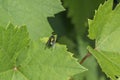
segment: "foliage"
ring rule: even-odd
[[[86,69],[78,64],[76,60],[72,57],[71,53],[70,53],[66,51],[66,47],[58,44],[56,44],[56,48],[52,50],[50,49],[45,49],[45,40],[43,43],[43,40],[35,42],[31,42],[31,45],[28,45],[29,40],[27,31],[26,30],[26,26],[16,27],[15,27],[11,24],[9,24],[6,30],[2,27],[0,27],[1,36],[0,37],[1,44],[0,49],[1,47],[0,54],[0,62],[1,66],[0,71],[0,80],[9,80],[7,79],[14,80],[18,80],[16,79],[23,80],[45,80],[49,78],[49,80],[62,80],[60,79],[65,80],[69,78],[69,77],[76,73],[79,73],[85,71]],[[46,76],[46,74],[50,74]],[[52,76],[53,74],[54,76],[54,77]]]
[[[87,53],[88,53],[86,46],[87,48],[87,46],[92,44],[93,45],[93,43],[91,43],[91,42],[88,38],[87,36],[88,32],[87,33],[88,25],[88,20],[86,19],[91,18],[93,18],[95,8],[96,10],[97,8],[99,5],[99,4],[103,2],[105,0],[91,0],[93,1],[89,0],[91,1],[87,0],[78,0],[72,1],[68,0],[64,0],[64,5],[67,9],[68,7],[68,17],[72,18],[71,21],[74,25],[73,27],[75,28],[76,37],[77,41],[78,45],[77,43],[77,48],[79,56],[77,54],[78,59],[81,60],[86,54]],[[86,78],[86,80],[98,80],[101,78],[98,76],[104,77],[98,73],[98,69],[97,68],[98,66],[94,58],[95,57],[90,57],[87,61],[82,64],[90,70],[82,74],[78,74],[74,76],[74,79],[77,80],[84,80],[82,79]],[[92,65],[90,64],[88,63],[92,63]]]
[[[25,25],[23,24],[27,25],[27,28],[29,32],[30,36],[33,40],[39,39],[39,37],[49,36],[49,35],[52,31],[52,29],[51,29],[47,20],[47,16],[48,17],[54,16],[54,14],[60,11],[64,10],[65,9],[61,6],[61,2],[58,0],[33,0],[35,1],[31,0],[27,1],[28,0],[15,0],[17,1],[11,0],[0,0],[0,11],[2,14],[0,16],[0,24],[4,26],[9,22],[7,21],[10,21],[15,24],[20,25]]]
[[[106,2],[105,1],[104,5],[100,5],[100,6],[94,18],[94,20],[89,20],[89,26],[90,24],[89,32],[89,36],[91,39],[95,39],[95,50],[94,50],[90,48],[89,49],[89,50],[97,59],[99,63],[102,68],[102,69],[106,74],[109,77],[114,80],[117,78],[114,76],[118,76],[119,78],[120,72],[119,73],[120,65],[118,64],[120,61],[119,59],[120,55],[119,56],[120,44],[119,46],[120,42],[119,43],[120,39],[119,37],[118,37],[120,33],[119,20],[118,20],[120,17],[119,12],[120,14],[120,5],[117,5],[115,9],[113,11],[112,8],[112,0],[110,0]],[[105,67],[108,66],[110,67]]]
[[[119,53],[120,47],[120,40],[119,36],[120,32],[119,22],[120,16],[120,4],[118,4],[119,0],[108,0],[104,2],[104,0],[94,0],[90,1],[86,0],[74,0],[76,1],[68,0],[62,0],[63,6],[59,0],[28,0],[30,1],[24,0],[15,0],[17,1],[9,0],[0,0],[0,13],[1,11],[0,20],[0,80],[109,80],[109,78],[113,80],[120,80],[119,62],[120,63],[119,57],[120,57]],[[58,36],[54,38],[58,39],[55,44],[48,49],[46,43],[52,34],[53,30]],[[91,53],[91,56],[85,59],[84,63],[79,64],[82,59],[88,52]],[[51,37],[49,43],[50,45],[53,40]],[[18,25],[20,26],[13,26]]]

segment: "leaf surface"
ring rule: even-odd
[[[48,80],[46,79],[53,80],[66,80],[68,79],[73,75],[77,73],[80,73],[86,70],[84,67],[80,66],[78,62],[72,57],[72,54],[66,51],[66,47],[62,45],[56,44],[55,48],[53,49],[45,49],[45,43],[42,41],[38,42],[34,42],[32,47],[30,49],[29,53],[31,53],[31,59],[29,63],[24,65],[25,64],[21,65],[20,72],[22,72],[24,76],[25,75],[28,79],[29,80]],[[34,77],[31,77],[32,76]]]
[[[52,29],[51,29],[49,24],[47,20],[47,17],[53,17],[54,15],[55,14],[65,9],[61,6],[61,2],[58,0],[31,0],[27,1],[29,0],[15,0],[17,1],[9,0],[1,0],[0,3],[0,11],[2,14],[0,16],[0,24],[2,25],[6,25],[9,21],[15,24],[19,25],[23,25],[23,24],[27,25],[28,30],[31,38],[34,40],[39,39],[39,37],[48,36],[52,31]]]
[[[89,51],[95,56],[99,63],[102,69],[106,74],[109,77],[114,80],[116,79],[115,76],[116,76],[120,77],[120,67],[119,62],[120,64],[119,56],[120,58],[120,51],[119,53],[120,47],[120,40],[119,36],[120,32],[120,25],[119,21],[120,17],[120,5],[116,5],[118,6],[113,10],[112,11],[113,0],[109,0],[107,1],[102,5],[100,5],[98,10],[95,15],[94,20],[89,20],[89,36],[91,39],[95,39],[96,45],[95,43],[95,47],[94,51],[93,49],[89,47]]]
[[[20,56],[19,56],[22,51],[23,49],[25,53],[26,50],[27,52],[27,48],[26,47],[28,46],[29,40],[28,33],[26,29],[26,26],[20,26],[22,27],[15,26],[17,27],[13,26],[10,22],[7,27],[8,28],[2,28],[4,27],[0,26],[0,80],[12,80],[11,78],[14,76],[11,74],[14,74],[15,66],[19,66],[18,65],[16,62],[20,63],[19,64],[23,62],[25,60],[26,56],[26,54],[24,54],[24,57]],[[17,58],[21,58],[23,60],[18,60]]]
[[[89,19],[93,18],[94,12],[94,10],[98,8],[99,4],[103,2],[104,1],[106,0],[62,0],[64,1],[64,5],[67,9],[68,7],[68,17],[72,18],[71,19],[71,21],[74,25],[76,35],[77,43],[78,47],[77,45],[78,51],[80,56],[77,55],[77,57],[79,58],[79,62],[88,52],[87,47],[90,43],[91,44],[93,45],[93,43],[89,40],[87,36],[88,32],[87,33],[88,25],[88,18],[91,18]],[[98,78],[98,76],[99,72],[98,74],[97,64],[93,57],[90,58],[86,60],[85,61],[82,65],[86,67],[87,69],[88,67],[88,71],[84,72],[86,73],[75,75],[74,78],[75,76],[74,80],[83,80],[85,78],[87,80],[98,80],[101,76],[100,74]],[[92,61],[92,65],[90,64]]]
[[[79,64],[75,58],[73,58],[71,53],[67,52],[67,48],[66,47],[62,45],[56,44],[55,48],[47,48],[45,49],[46,40],[48,39],[44,38],[43,38],[39,41],[34,41],[30,43],[32,44],[28,46],[29,42],[28,32],[27,31],[26,26],[22,26],[20,27],[16,26],[16,27],[11,24],[9,24],[7,28],[0,27],[0,80],[48,80],[46,79],[53,80],[65,80],[70,79],[71,76],[75,74],[83,72],[87,70]]]

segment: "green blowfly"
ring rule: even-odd
[[[52,32],[52,34],[49,38],[46,44],[46,48],[49,48],[54,47],[54,46],[56,42],[57,36],[55,32]]]

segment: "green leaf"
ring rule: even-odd
[[[120,58],[120,51],[119,53],[120,47],[120,40],[119,36],[120,32],[120,25],[119,27],[120,23],[119,24],[120,16],[120,4],[118,5],[117,6],[114,10],[112,10],[113,0],[109,0],[105,2],[104,5],[100,5],[98,10],[95,15],[94,20],[89,20],[89,36],[91,39],[95,39],[96,45],[95,44],[95,48],[94,50],[90,48],[89,49],[90,52],[95,56],[99,63],[102,69],[106,74],[109,77],[114,80],[116,79],[115,76],[116,76],[120,77],[120,67],[119,62],[120,64],[119,56]]]
[[[116,80],[116,77],[114,76],[118,76],[119,77],[120,73],[119,69],[120,71],[120,64],[117,63],[120,63],[119,56],[120,58],[120,54],[119,53],[109,52],[105,51],[107,52],[103,51],[95,50],[89,47],[88,46],[89,51],[93,54],[98,61],[98,62],[102,69],[106,74],[107,76],[114,80]]]
[[[47,20],[47,17],[53,17],[54,15],[55,14],[59,12],[64,10],[65,9],[61,6],[61,2],[58,0],[31,0],[27,1],[29,0],[15,0],[17,1],[9,0],[1,0],[0,3],[0,11],[2,14],[0,16],[0,24],[2,25],[6,25],[8,22],[9,21],[15,24],[20,25],[26,24],[31,38],[34,40],[39,39],[39,37],[48,36],[52,31],[52,29],[51,29],[49,24]]]
[[[23,75],[24,77],[25,75],[28,80],[45,80],[49,79],[50,80],[66,80],[68,79],[73,75],[77,73],[80,73],[86,70],[84,67],[80,66],[78,62],[73,58],[71,53],[67,52],[67,51],[66,47],[58,44],[56,44],[55,48],[51,49],[45,49],[45,43],[42,41],[38,42],[33,42],[33,46],[30,49],[28,53],[32,54],[31,55],[31,61],[30,59],[28,63],[21,64],[21,67],[19,69],[22,75]]]
[[[9,24],[7,28],[0,27],[0,65],[0,80],[48,80],[46,79],[53,80],[66,80],[70,78],[73,75],[77,73],[80,73],[86,70],[85,68],[80,65],[79,64],[75,58],[73,58],[71,53],[67,52],[67,48],[64,46],[57,44],[56,45],[54,49],[53,48],[49,49],[45,49],[45,42],[46,38],[44,38],[37,42],[33,41],[32,45],[29,48],[28,44],[29,40],[27,31],[25,26],[17,27],[15,27],[11,24]]]
[[[94,12],[94,10],[98,8],[99,4],[103,2],[104,1],[106,0],[63,0],[64,2],[64,6],[68,8],[68,17],[72,18],[72,23],[74,24],[75,32],[76,30],[77,45],[79,46],[77,46],[79,54],[81,55],[79,57],[77,54],[77,57],[79,58],[79,62],[88,52],[87,47],[89,44],[93,44],[88,38],[87,36],[88,32],[87,33],[88,25],[88,20],[86,19],[91,18],[93,18]],[[74,76],[74,80],[84,80],[82,79],[91,80],[97,80],[101,77],[100,74],[98,78],[98,69],[97,64],[94,58],[88,58],[82,65],[86,67],[87,69],[88,67],[88,71],[86,71],[86,72],[82,74],[78,74]],[[92,65],[88,63],[92,63],[94,65]]]
[[[85,28],[89,26],[87,25],[88,23],[87,19],[90,18],[92,18],[94,13],[94,10],[98,7],[100,3],[104,1],[105,0],[96,0],[98,1],[94,0],[90,1],[86,0],[74,0],[76,1],[68,0],[62,0],[64,1],[64,5],[67,9],[68,7],[68,17],[71,17],[72,18],[72,22],[75,26],[75,30],[77,31],[77,34],[82,35],[86,34],[87,30],[86,32],[87,28]]]
[[[3,75],[4,78],[4,75],[2,73],[6,74],[6,71],[10,71],[11,73],[10,69],[13,69],[14,66],[17,66],[16,62],[17,60],[17,58],[21,51],[24,50],[26,51],[26,46],[28,45],[29,41],[28,32],[27,34],[26,26],[20,26],[22,27],[15,26],[17,27],[13,26],[11,23],[6,27],[8,28],[3,28],[1,25],[0,27],[0,80],[4,80],[5,79],[1,79],[2,76],[1,75]],[[20,57],[23,59],[22,61],[26,58],[24,57],[25,58]],[[21,61],[18,62],[22,63]]]

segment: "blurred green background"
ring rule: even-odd
[[[57,41],[58,42],[62,44],[63,44],[67,45],[68,49],[68,51],[72,52],[74,55],[78,60],[79,63],[83,57],[88,53],[87,48],[88,45],[90,45],[94,47],[95,43],[87,37],[88,33],[88,19],[93,19],[95,13],[95,9],[96,11],[101,3],[102,4],[106,1],[104,0],[62,0],[62,3],[64,7],[66,10],[63,12],[56,14],[54,18],[48,18],[48,20],[53,29],[58,36]],[[82,65],[88,69],[89,70],[85,72],[80,74],[75,74],[77,75],[72,76],[70,80],[110,80],[110,79],[106,77],[104,73],[102,71],[98,64],[93,56],[91,56],[87,58]],[[113,3],[113,10],[117,4],[120,0],[114,0]]]

